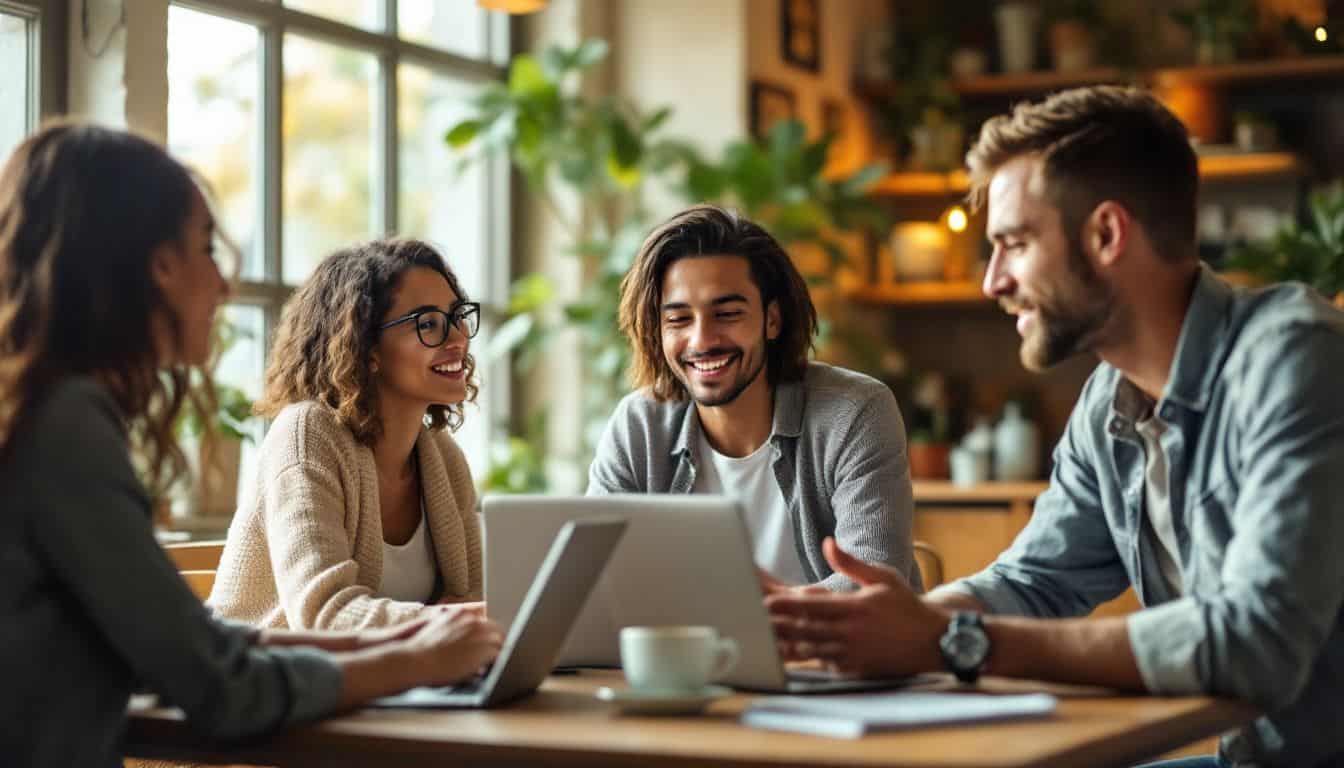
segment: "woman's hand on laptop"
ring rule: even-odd
[[[503,643],[503,634],[495,623],[481,616],[470,613],[462,613],[454,615],[444,614],[429,618],[420,630],[406,640],[410,652],[418,658],[426,677],[421,684],[434,685],[447,685],[463,681],[474,676],[497,656]]]
[[[949,614],[924,602],[896,571],[886,566],[864,563],[840,549],[830,537],[823,544],[825,555],[835,571],[846,575],[860,585],[859,591],[845,593],[813,592],[801,594],[793,591],[768,594],[765,600],[784,660],[818,659],[842,673],[861,677],[902,676],[941,669],[937,640],[949,624]]]

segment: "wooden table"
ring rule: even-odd
[[[620,685],[619,672],[596,671],[550,678],[537,695],[504,709],[464,711],[364,710],[290,732],[271,740],[228,752],[204,750],[174,710],[145,710],[132,713],[127,744],[127,755],[207,762],[294,766],[437,766],[441,765],[542,766],[910,766],[1124,766],[1248,721],[1256,712],[1238,702],[1202,697],[1129,697],[1098,689],[987,679],[980,689],[992,692],[1051,691],[1062,698],[1056,715],[1049,719],[883,733],[852,741],[740,727],[736,716],[752,698],[743,694],[714,703],[704,716],[664,718],[620,716],[592,696],[598,685]],[[912,690],[955,689],[950,677],[938,676]]]

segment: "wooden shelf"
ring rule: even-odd
[[[1266,60],[1236,62],[1227,64],[1153,70],[1149,78],[1152,84],[1159,87],[1168,87],[1180,85],[1202,85],[1215,86],[1234,85],[1270,80],[1310,79],[1333,76],[1344,77],[1344,55],[1322,55]]]
[[[979,305],[992,306],[992,302],[982,293],[979,283],[962,282],[925,281],[868,286],[849,293],[849,297],[856,302],[872,305],[885,305],[970,306]]]
[[[906,172],[889,174],[875,184],[870,190],[870,194],[892,197],[928,197],[964,195],[969,189],[969,176],[963,169],[949,172]]]
[[[948,481],[936,480],[914,480],[913,485],[915,502],[972,503],[998,503],[1018,501],[1033,502],[1049,485],[1045,482],[989,482],[968,486],[959,486]]]
[[[1261,152],[1257,153],[1235,153],[1203,155],[1198,158],[1200,177],[1207,182],[1253,178],[1283,178],[1304,175],[1306,166],[1297,155],[1287,152]],[[877,182],[870,190],[870,194],[881,197],[931,198],[961,196],[969,192],[969,176],[963,169],[946,173],[934,172],[906,172],[890,174]]]
[[[1187,85],[1225,86],[1274,80],[1312,79],[1335,76],[1344,78],[1344,55],[1324,55],[1236,62],[1227,64],[1131,71],[1115,68],[1099,68],[1073,72],[1046,70],[1008,74],[995,74],[951,80],[951,86],[959,95],[967,97],[983,97],[1042,94],[1073,87],[1109,83],[1132,83],[1163,87]],[[883,101],[893,98],[900,86],[895,81],[858,81],[853,88],[857,95],[871,101]]]
[[[1297,155],[1287,152],[1263,152],[1204,155],[1198,158],[1201,179],[1209,181],[1252,178],[1292,177],[1302,175],[1305,171],[1305,165]]]

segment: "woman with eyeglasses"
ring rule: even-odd
[[[412,239],[384,239],[345,248],[327,257],[284,307],[258,411],[274,419],[259,452],[257,473],[234,519],[208,604],[221,616],[264,627],[314,629],[354,629],[390,625],[432,612],[482,612],[481,544],[474,487],[467,461],[449,433],[462,424],[464,405],[477,395],[470,341],[479,327],[479,305],[468,300],[457,278],[431,245]]]
[[[42,129],[19,146],[0,170],[0,651],[0,763],[27,766],[120,766],[128,697],[138,687],[184,709],[188,723],[206,737],[225,740],[250,737],[420,684],[443,685],[469,678],[499,651],[499,630],[481,617],[444,615],[385,629],[332,633],[260,630],[214,619],[190,590],[152,534],[150,499],[132,463],[132,450],[157,488],[181,472],[185,462],[172,437],[172,425],[188,396],[188,370],[208,359],[213,315],[229,291],[212,257],[214,223],[204,198],[185,168],[149,141],[121,131],[63,122]],[[394,357],[390,347],[381,353],[384,366]]]

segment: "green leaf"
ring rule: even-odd
[[[550,279],[540,273],[530,273],[519,278],[512,285],[508,310],[510,314],[535,311],[548,303],[554,295],[554,286]]]
[[[595,315],[595,309],[591,304],[573,303],[565,306],[563,311],[567,319],[572,323],[577,324],[589,323]]]
[[[445,137],[446,142],[452,147],[459,150],[471,143],[479,133],[483,125],[482,121],[471,119],[467,119],[450,128]]]
[[[589,67],[604,59],[608,55],[609,45],[604,39],[593,38],[585,41],[574,51],[573,58],[574,66],[581,69]]]
[[[547,78],[543,69],[534,57],[527,54],[522,54],[514,57],[510,68],[508,84],[510,94],[516,97],[531,97],[540,96],[555,91],[556,87],[554,83]]]
[[[481,354],[483,362],[492,362],[513,351],[524,343],[527,337],[531,335],[536,325],[535,317],[529,313],[514,315],[496,328],[485,341]]]
[[[645,133],[649,133],[655,130],[659,127],[669,118],[673,111],[672,107],[668,106],[657,110],[642,121],[641,127],[641,131]]]
[[[608,119],[608,128],[610,132],[611,146],[610,161],[615,163],[620,169],[629,169],[638,165],[643,150],[639,139],[632,130],[625,118],[618,114],[612,113]]]
[[[805,138],[805,126],[801,121],[794,119],[777,121],[771,128],[768,135],[768,142],[772,155],[779,159],[789,158],[797,153],[802,146]]]
[[[861,193],[886,176],[887,168],[885,164],[879,163],[867,165],[836,184],[841,192],[848,195]]]
[[[688,169],[686,181],[688,196],[693,202],[707,202],[717,200],[723,193],[728,181],[723,171],[716,167],[703,163],[696,163]]]

